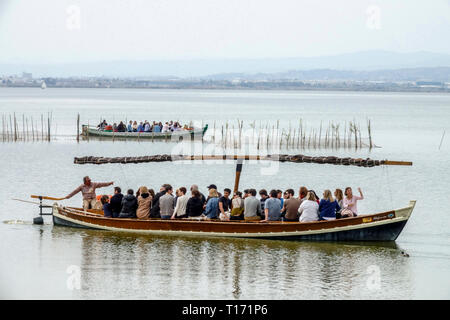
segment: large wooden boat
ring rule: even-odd
[[[52,209],[53,221],[55,225],[73,227],[145,234],[160,234],[215,237],[258,238],[288,240],[350,241],[391,241],[396,240],[410,217],[415,205],[416,201],[411,201],[407,207],[390,211],[372,214],[360,215],[356,217],[327,221],[318,221],[305,223],[295,222],[266,222],[228,221],[205,221],[185,219],[170,220],[156,219],[131,219],[103,217],[102,212],[62,206],[57,203],[54,204]]]
[[[147,139],[145,140],[160,139],[158,140],[164,139],[168,140],[175,139],[177,141],[181,139],[188,138],[193,139],[197,137],[201,139],[204,135],[208,128],[207,124],[202,128],[190,130],[185,130],[170,132],[116,132],[99,130],[98,128],[86,125],[82,125],[82,135],[85,137],[96,137],[116,139]]]

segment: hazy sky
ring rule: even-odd
[[[341,0],[118,0],[0,0],[0,63],[70,62],[127,59],[186,59],[209,58],[265,58],[315,56],[376,49],[401,52],[426,51],[450,53],[450,0]]]

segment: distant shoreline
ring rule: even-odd
[[[163,85],[135,86],[105,86],[61,85],[57,86],[47,85],[47,89],[67,89],[71,88],[76,89],[137,89],[160,90],[164,89],[171,90],[215,90],[238,91],[293,91],[321,92],[324,91],[349,92],[394,92],[429,93],[450,93],[450,88],[446,87],[394,87],[384,86],[381,88],[377,86],[352,86],[344,87],[323,85],[319,87],[297,86],[229,86],[213,86],[191,85],[178,86],[176,85],[171,86]],[[40,85],[0,85],[0,88],[40,88]]]

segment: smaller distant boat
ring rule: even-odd
[[[46,89],[47,87],[46,83],[44,82],[46,81],[42,81],[41,85],[41,89]]]
[[[166,139],[168,140],[174,138],[178,140],[181,138],[202,138],[206,132],[208,128],[208,123],[202,128],[195,129],[189,130],[184,130],[169,132],[117,132],[100,130],[96,127],[86,125],[82,125],[82,135],[86,137],[99,137],[119,139]]]

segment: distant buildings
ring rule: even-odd
[[[137,88],[160,89],[211,89],[252,90],[326,90],[349,91],[374,91],[431,92],[450,92],[450,83],[439,81],[410,80],[406,81],[371,80],[331,79],[313,79],[309,80],[292,78],[280,78],[263,76],[257,77],[234,76],[229,79],[209,77],[187,79],[170,77],[148,78],[78,77],[59,78],[53,77],[33,78],[31,73],[23,72],[21,76],[11,75],[0,77],[0,87],[41,87],[44,82],[47,87],[60,88]]]

